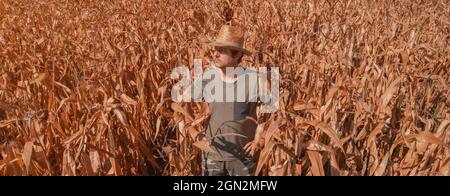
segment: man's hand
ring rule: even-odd
[[[215,152],[211,147],[209,142],[203,133],[199,133],[196,138],[196,141],[192,144],[195,146],[202,150],[202,151],[210,153],[215,153]]]
[[[244,147],[245,152],[250,155],[253,156],[263,148],[265,140],[265,137],[266,131],[263,130],[264,125],[265,123],[259,125],[256,131],[254,140],[246,144]]]
[[[197,138],[196,136],[196,141],[203,141],[203,140],[207,142],[209,141],[207,140],[205,134],[203,133],[198,133]]]

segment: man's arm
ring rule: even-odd
[[[187,126],[186,130],[194,141],[206,140],[204,132],[204,130],[199,131],[191,124],[195,122],[195,117],[193,116],[196,103],[193,101],[202,99],[202,93],[200,88],[200,91],[195,91],[194,88],[201,87],[202,80],[201,78],[197,78],[192,85],[185,89],[184,93],[183,91],[183,96],[189,96],[189,98],[191,98],[189,102],[184,102],[182,105],[185,110],[186,110],[189,117],[185,117],[185,121]]]
[[[263,149],[266,132],[264,128],[265,123],[269,116],[269,114],[265,113],[261,113],[259,119],[259,123],[257,120],[256,122],[258,125],[255,134],[254,140],[248,143],[244,148],[247,153],[253,156],[261,149]],[[271,81],[270,66],[267,70],[267,80],[263,81],[258,78],[258,93],[262,93],[264,87],[267,93],[271,92]]]

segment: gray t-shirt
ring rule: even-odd
[[[226,90],[227,86],[231,89],[234,89],[234,95],[244,95],[246,100],[239,100],[236,98],[232,101],[228,101],[228,103],[224,97],[224,102],[213,101],[208,103],[210,111],[210,117],[205,134],[214,152],[207,155],[209,159],[224,161],[231,160],[241,159],[246,157],[243,147],[249,142],[253,140],[257,126],[256,121],[256,102],[255,93],[250,92],[252,88],[257,90],[257,81],[253,78],[249,76],[252,72],[246,69],[244,74],[237,73],[239,77],[244,76],[245,80],[245,88],[238,88],[238,82],[236,81],[232,82],[220,80],[223,84],[223,97],[227,96]],[[201,79],[203,89],[207,83],[212,81],[207,79]],[[203,96],[209,92],[203,92]]]

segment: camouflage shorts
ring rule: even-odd
[[[205,176],[253,176],[255,172],[256,166],[256,161],[252,158],[249,157],[245,158],[238,159],[226,161],[221,161],[209,159],[204,154],[202,157],[202,175]]]

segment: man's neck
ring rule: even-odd
[[[236,75],[235,74],[237,73],[231,72],[232,73],[227,73],[226,69],[227,71],[227,68],[235,69],[234,68],[238,67],[238,64],[236,64],[234,65],[222,67],[220,69],[222,73],[222,77],[226,80],[234,80],[236,79]]]

